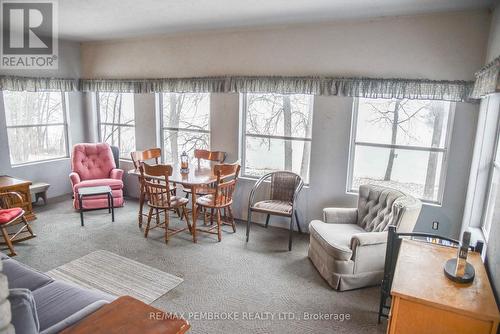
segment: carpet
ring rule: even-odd
[[[163,295],[184,281],[183,279],[149,266],[104,250],[98,250],[51,270],[47,274],[53,278],[70,282],[85,287],[98,289],[113,295],[118,296],[129,295],[146,303],[150,304]]]

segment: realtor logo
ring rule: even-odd
[[[57,69],[58,65],[57,13],[57,2],[50,0],[41,1],[33,0],[1,0],[1,10],[2,26],[1,57],[0,68],[7,69]]]

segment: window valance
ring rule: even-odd
[[[86,91],[109,91],[142,93],[171,92],[247,93],[310,94],[314,95],[380,98],[401,98],[458,101],[467,101],[472,90],[473,82],[463,81],[443,81],[416,79],[387,79],[365,78],[335,78],[321,77],[237,76],[235,77],[216,77],[194,78],[126,80],[112,79],[108,80],[102,79],[81,79],[81,90]]]
[[[6,76],[0,76],[0,90],[19,91],[39,92],[42,91],[61,91],[70,92],[79,90],[79,79],[48,78],[40,77]]]
[[[500,91],[499,72],[500,74],[500,56],[498,57],[475,73],[476,80],[474,86],[471,97],[477,99],[485,96],[492,93]]]
[[[263,76],[234,76],[183,78],[123,79],[79,79],[35,78],[7,76],[0,76],[0,90],[29,91],[58,90],[63,91],[142,93],[176,92],[239,93],[245,92],[252,93],[307,94],[329,96],[368,97],[369,98],[397,98],[420,99],[456,101],[469,101],[474,83],[466,81],[444,81],[419,79],[383,78],[345,78],[323,77]]]

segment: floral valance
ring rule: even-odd
[[[499,72],[500,74],[500,56],[498,57],[475,73],[476,79],[472,93],[471,97],[477,99],[486,96],[486,95],[500,91]]]
[[[73,79],[53,78],[33,77],[9,76],[0,76],[0,90],[19,91],[27,91],[31,92],[46,91],[61,91],[70,92],[79,90],[79,79]]]
[[[441,81],[417,79],[393,79],[359,78],[300,77],[259,76],[230,76],[226,77],[182,78],[126,80],[114,79],[81,79],[81,89],[88,92],[109,91],[142,93],[175,92],[248,93],[310,94],[314,95],[380,98],[401,98],[458,101],[467,101],[471,92],[474,82],[462,81]]]
[[[36,78],[5,76],[0,76],[0,90],[29,91],[55,91],[111,92],[134,93],[149,93],[172,92],[185,93],[189,92],[226,93],[267,93],[290,94],[310,94],[315,95],[378,98],[400,98],[457,101],[466,101],[470,98],[474,82],[462,81],[443,81],[419,79],[383,78],[346,78],[324,77],[260,76],[235,76],[184,78],[123,79],[76,79]]]

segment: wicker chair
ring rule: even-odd
[[[302,232],[298,218],[295,204],[297,197],[304,185],[301,177],[293,172],[285,171],[277,171],[262,176],[256,183],[252,189],[249,197],[247,223],[246,240],[248,243],[252,216],[252,212],[258,212],[267,214],[265,226],[269,225],[270,215],[275,215],[290,218],[289,251],[292,249],[292,242],[294,217],[299,233]],[[255,202],[255,194],[265,180],[270,180],[270,198],[266,200]]]

